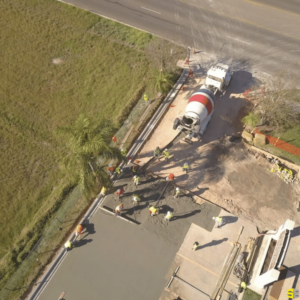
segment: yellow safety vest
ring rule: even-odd
[[[216,217],[216,221],[219,223],[223,222],[222,221],[222,217]]]
[[[156,208],[153,206],[152,206],[148,209],[152,212],[151,213],[155,214],[157,212],[157,208]]]
[[[167,214],[166,216],[166,220],[167,218],[168,220],[172,218],[173,216],[172,212],[171,214]]]
[[[106,187],[102,187],[101,192],[101,194],[106,194],[107,188]]]
[[[168,151],[163,151],[164,156],[167,158],[169,158],[170,154]]]
[[[65,248],[71,248],[72,247],[72,243],[69,241],[68,241],[64,244]]]
[[[241,282],[241,286],[244,290],[245,289],[247,288],[247,284],[245,282]]]

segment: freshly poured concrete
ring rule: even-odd
[[[203,230],[208,232],[212,230],[214,223],[211,216],[218,215],[220,211],[218,207],[205,203],[201,205],[194,203],[189,195],[183,195],[177,199],[173,198],[174,188],[171,183],[166,189],[158,205],[162,208],[162,214],[150,218],[146,203],[156,203],[166,184],[163,180],[142,177],[140,186],[136,189],[130,176],[126,176],[118,181],[118,186],[125,186],[124,205],[124,217],[135,218],[131,203],[132,195],[138,192],[142,199],[140,206],[137,210],[136,219],[141,225],[132,224],[99,209],[89,222],[94,224],[95,233],[88,235],[83,234],[83,240],[78,242],[78,246],[71,250],[39,299],[57,299],[62,292],[66,292],[65,299],[80,300],[84,299],[95,300],[103,299],[108,300],[122,299],[139,300],[158,299],[168,280],[167,273],[176,253],[184,238],[191,224],[195,223],[205,228]],[[109,194],[104,201],[104,206],[113,209],[119,202],[114,194]],[[174,209],[174,219],[167,223],[163,218],[164,214],[169,209]]]

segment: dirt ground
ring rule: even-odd
[[[248,148],[239,140],[235,140],[231,142],[229,137],[220,140],[211,142],[203,145],[196,143],[192,145],[180,142],[170,149],[173,155],[167,165],[164,161],[154,163],[150,168],[153,172],[163,176],[169,173],[174,173],[177,179],[177,184],[182,187],[192,191],[198,196],[213,202],[223,207],[232,213],[245,219],[250,220],[262,229],[265,228],[274,228],[280,226],[286,219],[290,219],[300,222],[300,217],[295,204],[298,198],[295,188],[296,183],[293,185],[287,184],[275,174],[270,172],[272,165],[267,159],[253,153],[249,152]],[[184,174],[181,167],[186,160],[192,166],[188,174]]]
[[[267,159],[254,153],[250,153],[247,147],[239,140],[230,139],[230,136],[239,135],[243,129],[241,118],[245,115],[248,104],[242,93],[259,79],[253,77],[249,71],[236,69],[232,81],[225,94],[216,96],[215,103],[215,112],[200,142],[194,141],[191,145],[181,140],[170,148],[171,158],[167,163],[163,159],[151,163],[148,170],[162,177],[166,176],[171,173],[175,174],[179,186],[187,189],[197,194],[200,203],[206,199],[223,207],[232,213],[252,221],[261,229],[275,228],[283,223],[288,218],[300,223],[300,213],[297,212],[296,205],[300,195],[299,183],[287,184],[275,174],[270,172],[272,166]],[[201,59],[195,55],[191,60],[195,63],[191,67],[194,71],[194,77],[187,80],[184,91],[179,92],[173,104],[137,157],[141,165],[145,164],[152,156],[156,146],[163,148],[178,134],[172,128],[175,117],[183,114],[189,97],[199,88],[205,73],[205,67],[199,63]],[[182,170],[182,165],[187,161],[191,168],[187,175]]]

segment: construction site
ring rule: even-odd
[[[287,299],[287,290],[299,288],[300,258],[300,216],[297,208],[300,194],[299,181],[299,167],[284,160],[279,162],[293,172],[293,182],[287,182],[285,177],[271,170],[279,164],[277,158],[246,143],[242,137],[243,125],[240,120],[246,113],[248,101],[243,94],[255,80],[249,72],[242,70],[235,71],[224,92],[214,97],[213,109],[201,138],[173,129],[174,120],[183,114],[192,96],[205,82],[205,65],[197,53],[191,55],[188,65],[183,61],[177,63],[185,69],[185,79],[170,93],[173,98],[165,103],[166,108],[159,120],[154,124],[150,122],[151,132],[145,139],[143,133],[128,154],[130,161],[122,166],[122,174],[114,174],[114,189],[105,196],[98,198],[87,219],[88,223],[93,225],[96,233],[92,236],[88,232],[69,254],[64,257],[65,262],[56,272],[55,277],[50,271],[43,284],[32,293],[31,299],[53,299],[64,289],[71,299],[143,299],[171,300],[176,299],[243,299],[245,291],[250,290],[261,299]],[[83,288],[80,284],[83,276],[90,278]],[[123,204],[120,214],[116,217],[116,206]],[[158,209],[157,214],[151,216],[150,206]],[[155,158],[154,153],[157,146],[162,151]],[[170,155],[167,159],[162,153],[166,148]],[[140,176],[138,184],[134,183],[133,176]],[[115,192],[124,188],[124,192],[120,197]],[[222,224],[216,224],[215,217],[222,219]],[[174,180],[167,180],[170,174],[174,174]],[[187,171],[183,170],[184,163],[189,166]],[[133,197],[138,197],[139,201],[134,204]],[[165,218],[169,213],[173,214],[171,219]],[[176,188],[181,189],[176,197]],[[72,271],[72,279],[67,275]],[[131,171],[136,166],[136,172]],[[193,248],[196,241],[198,246]]]

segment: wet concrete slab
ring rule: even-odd
[[[220,209],[213,205],[205,203],[200,205],[195,203],[189,195],[182,194],[180,198],[174,199],[174,186],[162,179],[158,179],[140,174],[141,182],[136,190],[130,173],[126,173],[117,181],[116,188],[125,186],[125,193],[122,199],[125,207],[123,217],[135,220],[136,224],[130,223],[100,209],[95,213],[90,222],[94,229],[93,234],[85,235],[83,239],[70,251],[39,299],[45,300],[58,298],[62,291],[66,292],[66,299],[80,300],[85,299],[109,299],[113,300],[117,299],[146,300],[158,299],[168,280],[167,274],[171,264],[191,224],[195,223],[206,231],[212,231],[214,224],[211,217],[220,213]],[[107,195],[103,205],[110,210],[114,209],[119,202],[118,197],[112,193]],[[162,211],[158,216],[150,217],[147,207],[148,203],[161,207]],[[140,206],[134,213],[131,201],[133,193],[139,193],[141,200]],[[174,211],[174,219],[167,223],[164,219],[164,215],[169,209]]]

